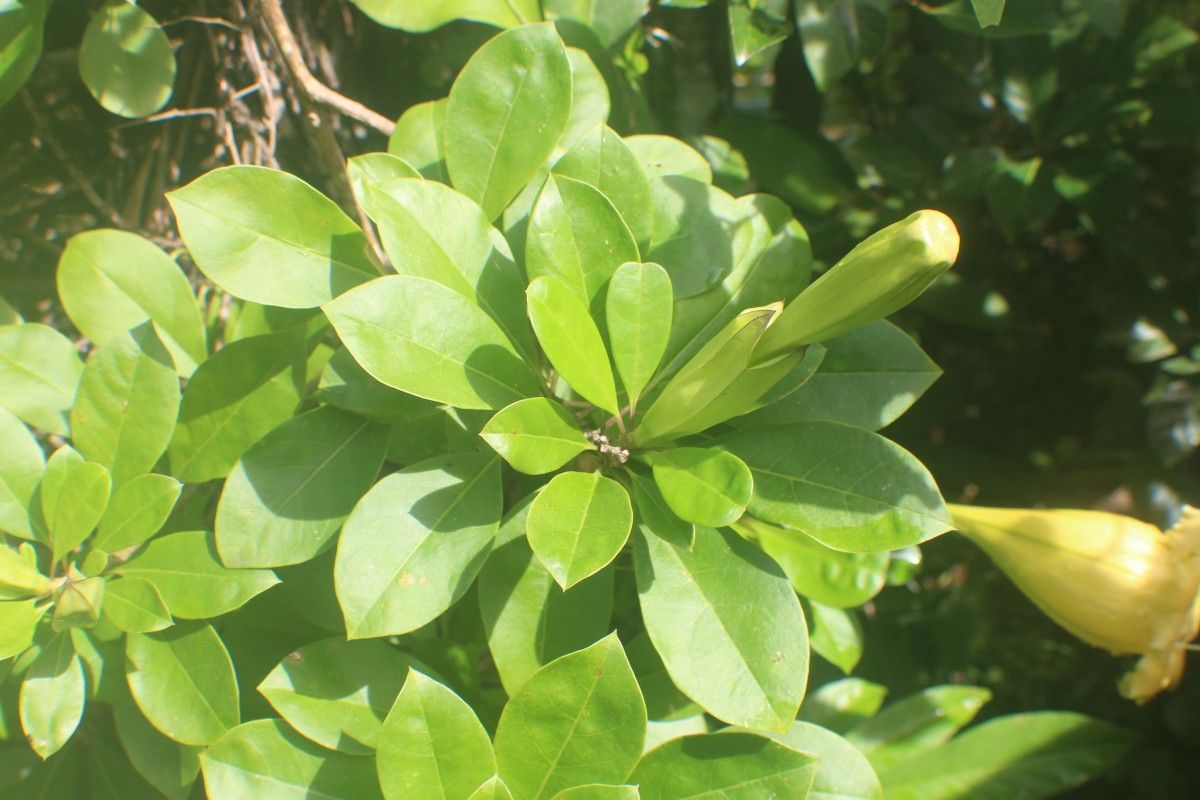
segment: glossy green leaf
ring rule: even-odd
[[[672,309],[672,292],[670,279],[665,270],[657,264],[628,262],[620,266],[611,277],[606,296],[606,321],[613,360],[632,409],[636,409],[636,402],[660,363],[670,336]]]
[[[587,784],[563,790],[554,796],[553,800],[639,800],[640,796],[638,787],[630,785]]]
[[[750,186],[750,171],[744,155],[727,141],[718,136],[706,135],[688,137],[688,143],[703,155],[713,170],[713,184],[736,197],[746,194]]]
[[[513,796],[499,776],[493,776],[471,794],[468,800],[512,800]]]
[[[556,163],[561,160],[561,154],[575,147],[589,132],[606,123],[611,112],[611,101],[606,80],[594,62],[585,51],[575,47],[567,47],[566,51],[571,69],[571,109],[567,124],[556,145],[550,160]]]
[[[600,49],[606,49],[618,43],[639,21],[648,10],[649,0],[616,0],[600,5],[579,0],[544,0],[543,6],[546,19],[566,22],[586,28],[593,36]]]
[[[111,479],[107,470],[99,464],[85,461],[67,445],[54,453],[48,461],[39,491],[42,516],[53,547],[53,555],[56,562],[84,542],[102,518],[110,497]]]
[[[397,800],[413,797],[445,799],[466,798],[495,774],[496,766],[490,737],[469,705],[449,688],[415,670],[411,670],[380,731],[377,752],[377,770],[385,798]]]
[[[0,601],[0,661],[21,654],[31,645],[39,622],[49,608],[47,604],[38,605],[35,599],[15,601]]]
[[[86,703],[84,670],[68,634],[60,633],[47,643],[33,662],[21,683],[19,705],[21,725],[28,743],[39,756],[46,759],[61,749],[73,735],[82,717]]]
[[[380,24],[413,32],[423,32],[432,30],[456,19],[467,19],[506,28],[542,20],[537,0],[443,0],[437,3],[413,3],[408,0],[353,0],[354,4],[370,17]]]
[[[708,160],[699,152],[681,140],[669,136],[650,134],[641,134],[627,137],[623,140],[642,167],[647,177],[652,179],[670,176],[683,176],[707,184],[712,184],[712,171]]]
[[[5,105],[22,87],[38,62],[42,50],[44,26],[48,3],[43,0],[19,0],[6,6],[0,13],[0,106]]]
[[[443,143],[443,131],[448,99],[441,99],[411,106],[399,118],[388,143],[388,153],[401,158],[407,163],[418,169],[423,177],[448,184],[449,180],[446,170]]]
[[[244,453],[226,481],[216,513],[216,546],[223,564],[233,567],[271,567],[304,562],[325,549],[359,499],[375,481],[388,445],[382,426],[327,406],[297,416],[275,429]]]
[[[437,282],[407,275],[382,277],[325,305],[324,310],[343,342],[367,372],[386,385],[424,398],[466,409],[497,409],[538,393],[533,376],[501,328],[475,302]]]
[[[785,732],[768,732],[772,739],[792,749],[818,759],[817,771],[808,800],[883,800],[883,791],[879,780],[867,759],[850,743],[835,733],[813,724],[797,721]]]
[[[152,324],[145,323],[92,352],[79,385],[78,395],[71,413],[71,425],[75,447],[89,460],[105,466],[111,472],[114,487],[119,488],[133,478],[150,471],[165,451],[174,431],[180,403],[179,381],[170,355],[156,334]]]
[[[619,412],[615,383],[604,342],[584,303],[567,284],[556,278],[543,276],[532,281],[527,290],[527,302],[529,317],[538,340],[551,364],[576,393],[595,405],[615,415]]]
[[[6,544],[0,544],[0,600],[4,601],[24,599],[49,594],[51,586],[49,579],[39,571],[36,561],[36,555],[22,547],[22,553]],[[27,553],[33,557],[27,558]]]
[[[358,504],[347,521],[338,545],[334,579],[350,639],[408,633],[436,618],[467,591],[486,558],[500,522],[503,502],[498,458],[490,454],[466,453],[437,457],[392,474],[377,483]]]
[[[753,472],[755,491],[747,510],[754,517],[805,532],[827,546],[849,552],[880,552],[922,542],[954,527],[931,475],[910,453],[877,434],[835,422],[814,421],[734,433],[719,440],[717,445],[739,456]]]
[[[119,567],[116,572],[128,578],[142,578],[153,584],[174,616],[184,619],[201,619],[215,617],[239,608],[251,599],[279,582],[274,573],[265,569],[229,569],[220,562],[212,533],[204,531],[183,531],[154,539],[132,559]]]
[[[368,254],[370,248],[361,230],[335,203],[298,178],[285,172],[247,165],[214,169],[186,186],[167,195],[178,222],[180,233],[197,265],[210,280],[234,296],[262,304],[290,308],[313,308],[378,274]]]
[[[553,477],[532,502],[527,521],[527,536],[532,550],[564,591],[597,572],[611,562],[627,541],[633,522],[632,505],[628,494],[620,483],[599,473],[565,472]]]
[[[940,748],[973,719],[983,705],[991,699],[992,693],[983,687],[948,685],[927,688],[916,694],[890,704],[873,717],[857,725],[845,734],[847,739],[868,758],[880,774],[921,754]]]
[[[654,480],[668,507],[683,521],[709,527],[722,527],[732,523],[742,516],[754,490],[754,482],[750,470],[740,459],[725,452],[700,448],[673,448],[654,454],[651,463]]]
[[[478,587],[479,606],[490,652],[506,692],[512,696],[531,675],[556,658],[584,648],[603,637],[609,631],[613,604],[613,570],[605,569],[564,592],[533,553],[525,536],[531,495],[509,513],[500,526],[494,547],[479,576]]]
[[[182,481],[194,484],[225,477],[249,447],[278,425],[290,419],[300,401],[305,379],[305,348],[302,328],[288,331],[239,339],[222,347],[195,372],[183,394],[177,426],[169,446],[170,472]]]
[[[635,678],[615,633],[589,647],[555,660],[534,674],[506,705],[495,734],[495,748],[499,774],[517,797],[539,800],[550,798],[563,789],[587,783],[624,783],[641,755],[646,723],[645,707]]]
[[[646,628],[674,683],[712,715],[731,724],[763,729],[784,730],[794,718],[803,697],[808,670],[807,629],[799,601],[779,568],[761,551],[730,532],[697,526],[694,545],[690,551],[670,543],[640,525],[634,536],[634,554],[640,604]]]
[[[325,403],[374,421],[386,423],[412,423],[423,416],[440,412],[440,408],[431,402],[386,386],[373,378],[356,361],[347,349],[341,348],[333,354],[322,373],[317,398],[319,402]]]
[[[0,406],[0,441],[4,441],[4,447],[0,449],[0,531],[25,539],[34,539],[34,532],[30,520],[30,509],[45,466],[45,457],[41,447],[31,433],[16,416]]]
[[[861,59],[877,51],[886,38],[888,25],[887,6],[875,0],[799,0],[795,10],[797,27],[800,31],[808,68],[818,89],[824,91],[853,69]]]
[[[734,264],[734,233],[743,216],[740,205],[724,191],[688,177],[673,175],[650,181],[654,213],[650,246],[645,259],[664,266],[671,278],[676,300],[695,296],[717,285],[732,271]]]
[[[545,183],[531,212],[526,243],[526,271],[530,280],[545,276],[559,278],[588,307],[595,309],[603,304],[603,291],[614,272],[622,263],[640,260],[638,247],[629,228],[612,202],[593,186],[566,176],[551,174]]]
[[[387,196],[392,188],[405,179],[419,179],[423,177],[417,168],[398,156],[387,153],[369,153],[352,157],[347,160],[347,176],[357,201],[372,219],[377,220],[378,210],[372,202],[372,193],[378,193]]]
[[[504,241],[475,202],[450,188],[431,181],[403,180],[392,183],[386,196],[371,195],[383,245],[398,273],[432,280],[455,291],[479,306],[504,332],[513,346],[528,362],[533,362],[532,338],[522,307],[522,296],[525,282]]]
[[[189,282],[180,267],[158,247],[141,236],[121,230],[95,230],[77,234],[69,240],[58,265],[57,282],[59,296],[73,323],[97,346],[104,346],[123,337],[126,332],[149,319],[155,323],[156,332],[169,351],[180,375],[188,377],[207,355],[206,332]]]
[[[375,749],[383,721],[405,682],[405,676],[414,662],[396,648],[382,641],[347,641],[341,636],[307,645],[287,655],[259,684],[258,691],[290,725],[309,739],[327,748],[355,755],[371,754]]]
[[[258,800],[269,797],[273,800],[382,800],[373,758],[352,756],[327,750],[309,741],[277,719],[262,719],[245,723],[232,729],[205,751],[200,758],[207,795],[232,800]]]
[[[648,636],[643,632],[630,640],[626,645],[626,651],[636,676],[647,707],[648,718],[653,721],[676,721],[703,716],[703,710],[677,687],[671,680],[661,659]],[[652,749],[653,745],[647,742],[646,749]]]
[[[630,478],[633,490],[633,497],[638,516],[638,523],[673,545],[691,550],[695,535],[695,525],[681,519],[671,510],[654,480],[649,477],[630,472]]]
[[[115,552],[144,543],[161,529],[173,509],[182,489],[181,483],[167,476],[154,474],[145,474],[137,477],[124,484],[114,492],[99,523],[99,528],[92,543],[92,547],[108,552]]]
[[[68,413],[73,403],[83,370],[83,364],[71,341],[52,328],[35,323],[0,326],[0,404],[28,424],[47,432],[64,436],[69,434]]]
[[[126,706],[115,706],[113,712],[117,733],[122,747],[133,766],[145,780],[170,800],[187,800],[191,788],[199,774],[199,748],[180,744],[163,735],[150,724],[136,707]]]
[[[737,65],[744,65],[755,56],[787,38],[791,32],[791,26],[787,19],[789,8],[788,0],[731,0],[728,11],[734,58]]]
[[[129,577],[107,582],[103,611],[105,618],[119,630],[130,633],[148,633],[162,630],[174,624],[170,611],[154,583],[141,577]]]
[[[173,48],[166,34],[154,17],[137,6],[118,0],[112,0],[93,16],[85,31],[79,52],[79,71],[84,83],[95,99],[107,110],[118,115],[134,119],[148,116],[162,109],[171,97],[177,68]]]
[[[514,468],[523,473],[537,475],[555,471],[579,454],[595,447],[585,437],[576,420],[561,404],[545,398],[530,398],[513,404],[496,413],[484,427],[480,436]]]
[[[649,182],[637,158],[627,144],[610,127],[598,125],[583,133],[578,140],[553,166],[553,172],[589,184],[601,192],[614,206],[632,234],[641,252],[649,246],[653,211]]]
[[[817,771],[817,760],[756,734],[735,732],[686,736],[671,740],[646,754],[629,780],[638,784],[642,800],[678,800],[720,797],[729,800],[759,800],[770,797],[803,799],[807,797]]]
[[[801,388],[783,400],[734,422],[735,426],[743,428],[820,419],[844,423],[869,430],[878,430],[890,424],[908,409],[940,375],[941,371],[908,335],[887,320],[880,320],[824,343],[827,352],[818,369]]]
[[[1026,161],[1002,160],[996,165],[984,188],[984,198],[995,221],[1010,239],[1050,216],[1061,203],[1061,198],[1055,190],[1052,174],[1041,157],[1037,156]]]
[[[215,742],[239,722],[238,690],[233,665],[221,639],[212,627],[203,623],[183,623],[158,633],[128,635],[126,645],[126,678],[133,697],[145,717],[162,733],[181,744],[206,745]]]
[[[1075,713],[1049,711],[1000,717],[975,727],[948,743],[880,773],[888,800],[1003,800],[1017,796],[1032,800],[1055,796],[1113,768],[1135,743],[1130,731]]]
[[[887,693],[887,687],[858,678],[851,677],[827,683],[807,694],[797,719],[809,722],[836,733],[844,733],[859,723],[874,716],[882,705]]]
[[[771,526],[746,516],[735,527],[739,532],[758,542],[759,546],[779,564],[798,593],[814,601],[835,607],[850,608],[860,606],[874,597],[886,585],[890,555],[887,551],[871,553],[849,553],[833,550],[801,532]]]
[[[455,188],[480,204],[489,220],[495,220],[549,156],[568,122],[571,90],[571,69],[563,44],[551,23],[525,26],[496,36],[477,51],[459,74],[450,92],[444,131],[444,144],[447,170]]]
[[[810,626],[809,640],[812,651],[816,653],[848,675],[854,670],[863,654],[863,631],[854,612],[832,606],[827,606],[815,601],[807,601],[806,606],[806,615]]]
[[[971,0],[971,3],[979,22],[980,27],[985,27],[994,26],[1000,24],[1004,10],[1006,0]]]

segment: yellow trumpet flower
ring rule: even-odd
[[[1179,523],[1165,533],[1155,526],[1125,516],[1100,511],[1003,509],[950,504],[950,510],[959,531],[981,547],[1013,581],[1050,618],[1080,639],[1118,654],[1140,654],[1144,656],[1120,682],[1120,694],[1141,703],[1179,683],[1189,642],[1200,634],[1200,511],[1187,506]]]

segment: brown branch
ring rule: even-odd
[[[278,0],[260,0],[259,7],[264,20],[292,76],[304,91],[315,101],[363,123],[389,136],[394,132],[395,124],[392,120],[341,94],[327,86],[315,77],[305,63],[298,45]]]

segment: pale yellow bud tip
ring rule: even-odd
[[[952,266],[957,258],[960,246],[960,237],[954,222],[943,212],[931,209],[926,209],[915,213],[911,233],[912,237],[923,239],[932,256],[931,260],[935,262],[945,262]]]

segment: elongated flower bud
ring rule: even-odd
[[[955,262],[959,248],[959,236],[953,221],[939,210],[922,210],[871,235],[801,293],[786,307],[760,341],[754,355],[754,362],[758,364],[805,345],[826,340],[894,313],[917,297]]]
[[[955,505],[949,507],[959,531],[979,545],[1031,600],[1057,623],[1083,640],[1113,652],[1143,654],[1136,667],[1121,680],[1121,694],[1141,702],[1179,682],[1183,668],[1186,645],[1200,633],[1200,511],[1188,507],[1180,523],[1165,534],[1156,527],[1129,517],[1099,511],[1003,509]]]

